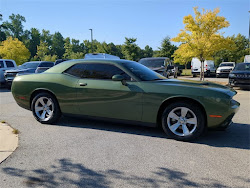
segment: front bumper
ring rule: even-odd
[[[220,108],[220,113],[218,110],[216,115],[220,115],[218,117],[214,117],[209,114],[208,114],[207,118],[208,122],[208,128],[225,128],[229,126],[232,122],[232,119],[237,112],[238,112],[240,105],[240,103],[232,99],[231,99],[229,104],[221,109]]]
[[[245,79],[243,78],[229,78],[229,84],[232,86],[236,86],[237,88],[237,86],[241,87],[246,86],[250,86],[250,78]]]
[[[216,76],[219,77],[228,77],[229,75],[229,71],[228,73],[222,72],[218,73],[216,73]]]

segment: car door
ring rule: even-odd
[[[77,86],[77,94],[79,114],[84,115],[101,117],[118,119],[127,120],[140,121],[142,116],[142,92],[138,86],[138,82],[134,82],[131,77],[126,74],[123,70],[114,65],[105,63],[86,63],[82,64],[84,70],[81,79],[79,79]],[[123,75],[125,79],[127,84],[123,85],[121,81],[113,81],[112,76],[118,74]]]
[[[0,64],[0,83],[1,83],[5,82],[4,73],[6,69],[3,59],[2,61],[1,59]]]

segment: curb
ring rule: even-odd
[[[4,161],[15,151],[18,146],[18,134],[14,134],[13,132],[14,130],[11,126],[6,123],[0,123],[0,164]]]

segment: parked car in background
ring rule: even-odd
[[[89,53],[85,55],[84,59],[120,59],[120,57],[108,54],[102,53]]]
[[[57,65],[65,61],[71,60],[69,59],[59,59],[55,61],[55,65]]]
[[[171,62],[169,58],[165,57],[151,57],[147,58],[143,58],[138,61],[138,63],[139,63],[162,75],[168,78],[171,76],[174,76],[172,77],[177,78],[178,67],[174,66]]]
[[[224,62],[220,63],[220,64],[216,71],[216,77],[228,77],[229,73],[233,70],[235,66],[235,62]]]
[[[206,82],[184,81],[173,79],[168,79],[144,66],[136,62],[125,60],[84,59],[82,60],[73,60],[55,66],[41,74],[36,74],[19,76],[14,79],[12,87],[12,93],[15,100],[19,106],[32,111],[35,119],[40,122],[48,124],[55,123],[62,115],[88,117],[131,123],[154,127],[161,126],[169,138],[186,141],[192,140],[200,136],[208,128],[215,128],[219,127],[224,129],[230,124],[233,117],[237,111],[240,104],[232,98],[237,93],[232,89],[222,85]]]
[[[45,62],[42,62],[38,65],[36,71],[35,69],[35,73],[41,73],[47,70],[55,65],[55,63],[53,62],[43,61]]]
[[[234,69],[233,70],[229,75],[229,84],[231,87],[238,86],[236,87],[246,88],[250,88],[250,63],[237,63]]]
[[[6,82],[8,88],[10,89],[12,84],[12,82],[16,76],[18,73],[18,75],[29,74],[35,73],[35,71],[40,63],[42,62],[40,61],[34,61],[32,62],[27,62],[19,66],[18,67],[17,69],[13,69],[7,70],[5,71],[4,75]]]
[[[205,60],[204,63],[204,72],[205,76],[215,76],[216,74],[216,70],[215,66],[214,61],[210,60]],[[191,65],[191,70],[193,77],[198,76],[196,75],[200,75],[201,69],[201,61],[197,58],[192,58]]]
[[[244,63],[250,63],[250,55],[245,55],[244,59]]]
[[[4,75],[5,71],[11,69],[16,69],[17,67],[16,62],[14,60],[6,59],[0,59],[0,84],[3,85],[7,82],[6,81]]]

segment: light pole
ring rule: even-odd
[[[93,30],[92,29],[88,29],[91,31],[91,50],[93,54]]]
[[[250,15],[249,17],[249,30],[248,43],[249,53],[250,55]],[[248,11],[249,12],[250,14],[250,11]]]

